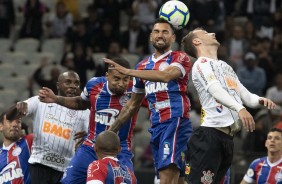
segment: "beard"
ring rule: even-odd
[[[170,45],[166,43],[167,44],[159,45],[155,42],[152,43],[154,47],[158,52],[162,53],[170,47]]]

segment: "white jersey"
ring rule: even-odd
[[[25,101],[28,105],[28,115],[32,115],[33,119],[33,128],[34,138],[32,146],[32,153],[29,160],[29,163],[39,163],[43,165],[47,166],[59,171],[64,171],[68,165],[71,158],[73,157],[75,150],[74,151],[75,141],[73,140],[75,132],[83,131],[87,131],[88,128],[90,111],[88,110],[72,110],[54,103],[43,103],[39,101],[38,96],[34,96]]]
[[[237,112],[226,107],[221,104],[208,92],[208,88],[215,82],[219,82],[225,91],[226,90],[239,104],[243,104],[242,103],[239,92],[238,86],[241,85],[239,80],[236,74],[232,68],[226,62],[219,60],[214,60],[209,58],[203,57],[199,57],[193,66],[192,71],[192,80],[196,89],[197,90],[202,107],[201,120],[201,126],[212,127],[225,127],[230,125],[240,118],[239,117]]]

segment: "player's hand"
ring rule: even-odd
[[[241,109],[238,114],[239,114],[239,118],[241,119],[243,126],[247,131],[253,132],[255,129],[255,123],[253,118],[251,114],[244,108],[245,109]]]
[[[75,145],[75,149],[76,151],[78,147],[83,143],[84,139],[84,138],[87,134],[87,132],[83,131],[79,132],[76,132],[74,136],[74,140],[78,140],[77,141]]]
[[[27,114],[28,110],[28,106],[26,102],[18,102],[16,105],[17,111],[19,115],[24,115],[25,116]]]
[[[124,67],[116,63],[112,60],[106,58],[102,59],[104,60],[104,62],[109,64],[109,69],[115,69],[122,74],[128,75],[130,70],[130,69]]]
[[[38,94],[39,98],[40,101],[46,103],[56,103],[57,96],[56,96],[52,90],[46,87],[44,87],[40,90],[39,90]]]
[[[259,99],[259,104],[260,104],[268,108],[269,109],[275,109],[276,108],[276,104],[272,101],[269,99],[262,97],[260,98]]]

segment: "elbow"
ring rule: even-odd
[[[172,80],[171,75],[169,73],[165,73],[167,74],[162,75],[160,79],[160,82],[168,83],[169,82]]]

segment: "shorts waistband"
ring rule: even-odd
[[[225,138],[233,139],[233,135],[229,135],[231,134],[231,127],[229,131],[228,129],[230,128],[226,127],[207,127],[201,126],[199,127],[205,131],[209,131],[215,133],[220,136],[227,137]]]

